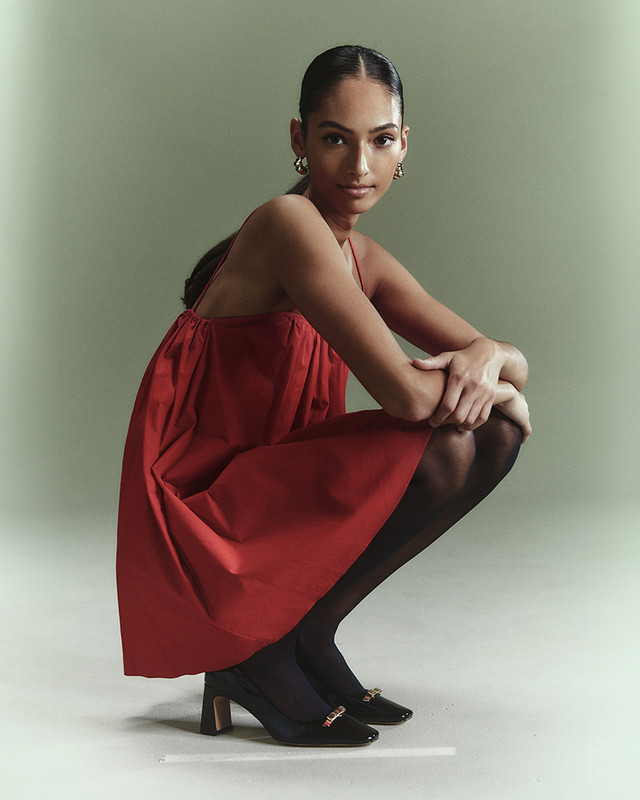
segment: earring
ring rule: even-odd
[[[398,163],[394,172],[393,179],[398,180],[405,176],[404,168],[402,163]]]
[[[306,175],[309,171],[308,166],[303,164],[303,157],[299,156],[294,160],[294,167],[300,175]]]

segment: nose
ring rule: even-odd
[[[361,178],[367,174],[369,170],[367,156],[365,147],[359,146],[354,150],[352,157],[352,162],[350,166],[349,172],[355,177]]]

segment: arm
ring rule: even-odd
[[[470,430],[486,421],[493,405],[498,380],[510,381],[519,391],[523,388],[528,376],[527,363],[521,353],[511,345],[489,339],[456,314],[429,295],[411,275],[386,251],[367,237],[358,237],[358,244],[367,254],[367,281],[373,290],[372,301],[390,328],[418,347],[437,356],[430,359],[415,359],[412,363],[417,369],[444,369],[449,376],[443,401],[431,421],[435,425],[449,423],[458,424],[464,418]]]
[[[505,342],[496,342],[506,354],[506,358],[500,373],[500,378],[508,381],[513,384],[518,391],[522,392],[529,378],[529,371],[528,364],[523,354],[514,346]]]
[[[265,269],[276,279],[292,303],[339,354],[374,399],[391,415],[414,421],[428,419],[439,405],[447,380],[442,370],[421,371],[414,368],[409,357],[404,353],[381,316],[354,281],[339,244],[317,209],[305,197],[288,196],[274,199],[257,210],[247,223],[244,232],[260,256]]]
[[[459,351],[471,345],[474,340],[486,338],[478,330],[427,293],[412,275],[392,256],[368,237],[358,236],[358,243],[366,251],[367,267],[367,282],[372,290],[372,301],[391,329],[416,346],[434,356],[447,351]],[[494,344],[494,355],[500,362],[500,378],[512,382],[520,392],[528,379],[527,363],[523,355],[513,345],[488,339]]]
[[[523,386],[528,374],[526,362],[516,349],[512,348],[518,356],[513,356],[512,369],[504,369],[509,357],[507,349],[512,346],[483,337],[479,337],[461,350],[444,352],[432,358],[422,359],[417,358],[412,361],[413,366],[421,370],[441,369],[446,371],[448,375],[447,388],[440,406],[430,421],[434,426],[453,423],[457,425],[462,417],[466,420],[460,427],[471,430],[483,423],[488,419],[492,406],[501,402],[495,393],[500,381],[506,381],[518,391],[519,386]],[[513,376],[514,380],[505,377],[505,372],[508,377]],[[518,355],[523,363],[522,367]]]
[[[509,382],[500,382],[494,406],[506,416],[515,422],[521,428],[522,434],[522,443],[526,442],[532,431],[527,403],[523,395]]]

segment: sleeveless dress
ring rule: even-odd
[[[365,549],[403,496],[433,430],[427,424],[402,421],[379,410],[344,413],[348,367],[302,315],[294,310],[206,320],[189,308],[177,318],[150,362],[138,392],[125,445],[118,520],[117,581],[125,675],[173,677],[230,667],[286,634],[332,586]],[[360,268],[351,244],[361,283]]]

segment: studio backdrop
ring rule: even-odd
[[[149,357],[178,313],[184,279],[201,253],[234,229],[256,206],[287,189],[296,178],[287,134],[305,67],[316,54],[336,44],[357,43],[380,49],[397,65],[406,87],[406,121],[411,129],[405,176],[358,226],[398,256],[429,291],[491,337],[512,341],[527,355],[532,370],[528,396],[535,430],[518,467],[500,492],[536,502],[619,498],[636,492],[638,440],[638,259],[640,102],[638,89],[640,5],[631,0],[407,0],[401,4],[366,0],[313,3],[230,0],[5,0],[2,5],[3,157],[2,332],[2,509],[13,513],[113,515],[116,507],[121,453],[133,399]],[[348,395],[351,409],[372,404],[355,384]]]

